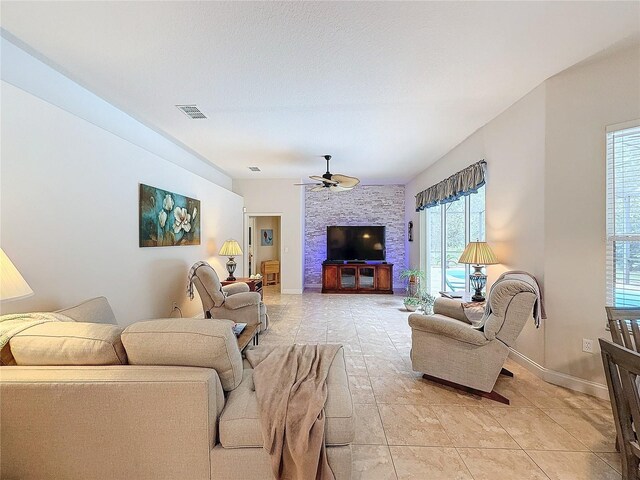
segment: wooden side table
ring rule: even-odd
[[[253,279],[246,277],[241,278],[237,278],[233,281],[228,281],[226,280],[221,282],[222,286],[224,286],[235,283],[246,283],[249,287],[250,291],[254,291],[260,293],[261,299],[263,299],[263,279]]]
[[[265,285],[276,285],[280,283],[280,262],[277,260],[269,260],[261,262],[261,273],[265,282]],[[269,275],[271,275],[274,277],[270,279]]]
[[[441,298],[447,298],[460,301],[462,303],[485,303],[483,302],[475,302],[471,299],[475,292],[459,291],[452,292],[440,292]],[[450,294],[454,294],[458,296],[449,296],[445,295],[445,293]]]
[[[258,345],[259,341],[259,325],[247,325],[245,328],[237,338],[238,346],[241,352],[242,352],[248,347],[250,343],[254,345]]]

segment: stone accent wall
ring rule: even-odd
[[[326,227],[330,225],[349,226],[357,226],[378,225],[386,227],[386,261],[394,264],[394,288],[401,288],[402,283],[399,277],[400,271],[405,268],[405,244],[406,226],[404,221],[405,207],[405,185],[383,185],[381,186],[358,186],[348,192],[312,192],[310,187],[305,187],[305,250],[304,283],[305,287],[321,287],[322,262],[326,259]]]

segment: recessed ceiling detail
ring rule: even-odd
[[[186,115],[192,119],[205,119],[208,117],[195,105],[175,105],[180,110]]]
[[[262,170],[259,167],[255,166],[252,166],[248,167],[250,171],[255,172],[259,172]]]

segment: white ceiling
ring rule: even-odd
[[[2,1],[0,22],[5,30],[48,59],[75,80],[142,121],[185,144],[235,178],[301,177],[324,172],[324,160],[314,155],[333,154],[332,172],[358,176],[370,183],[406,182],[548,77],[612,45],[640,34],[640,2],[383,2],[379,3],[333,2],[252,3],[244,2],[24,2]],[[206,120],[190,120],[173,105],[195,103],[210,117]],[[261,167],[261,173],[249,172],[248,165]]]

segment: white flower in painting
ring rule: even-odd
[[[186,208],[176,207],[174,211],[174,215],[175,219],[173,228],[175,233],[179,233],[181,229],[188,233],[192,227],[190,223],[191,219],[191,215],[188,213]]]
[[[170,194],[166,194],[164,199],[163,202],[163,207],[166,211],[170,212],[173,209],[174,203],[173,199]]]
[[[164,228],[166,223],[167,217],[167,213],[163,210],[161,210],[158,216],[159,221],[161,229],[162,228]]]
[[[198,208],[194,207],[191,217],[192,221],[195,220],[197,213],[197,209]]]

